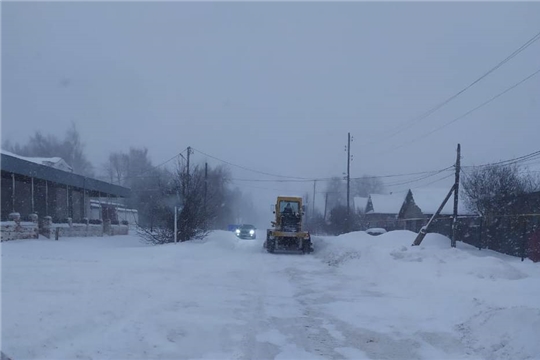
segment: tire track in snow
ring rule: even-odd
[[[307,278],[320,270],[316,267],[295,266],[286,268],[284,272],[298,290],[295,297],[299,305],[304,308],[304,317],[294,320],[308,329],[314,327],[319,330],[318,333],[301,336],[296,336],[299,343],[304,346],[306,350],[327,358],[339,359],[346,358],[337,351],[341,348],[351,348],[359,350],[371,358],[382,359],[419,359],[423,358],[416,352],[420,345],[417,341],[408,339],[395,339],[387,334],[381,333],[367,329],[353,326],[317,309],[319,303],[317,299],[322,296],[327,304],[333,300],[331,294],[318,294],[309,287]],[[329,266],[328,275],[332,276],[333,272]]]

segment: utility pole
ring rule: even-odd
[[[346,232],[350,232],[350,163],[351,159],[350,150],[351,136],[349,131],[348,135],[347,154],[347,207],[346,228]]]
[[[440,213],[448,201],[455,189],[455,183],[450,190],[442,203],[439,207],[437,211],[432,216],[426,225],[423,227],[421,229],[414,241],[412,245],[412,246],[416,246],[420,245],[428,231],[430,226],[434,220],[438,217]]]
[[[326,222],[327,210],[328,196],[328,192],[326,192],[325,197],[324,213],[324,219]]]
[[[460,166],[461,148],[459,143],[457,146],[457,156],[455,168],[455,174],[454,197],[453,220],[452,228],[452,232],[451,247],[456,247],[457,228],[458,206],[459,185],[460,179]]]
[[[188,146],[187,151],[187,176],[186,180],[187,188],[187,192],[185,193],[189,193],[190,175],[190,156],[192,151],[190,146]]]
[[[206,161],[205,164],[205,174],[204,193],[204,206],[205,214],[206,216],[207,208],[207,198],[208,180],[208,165]]]
[[[177,228],[178,216],[178,208],[176,205],[174,208],[174,243],[177,243],[177,238],[178,232]]]
[[[313,198],[312,203],[313,201],[312,207],[312,211],[311,218],[313,219],[315,212],[315,204],[316,188],[316,181],[318,180],[314,180],[313,193]]]

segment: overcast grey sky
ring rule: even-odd
[[[168,159],[189,145],[225,160],[267,172],[312,178],[339,175],[346,170],[345,144],[348,130],[353,134],[351,176],[387,174],[439,169],[454,162],[456,142],[462,143],[465,164],[477,164],[509,158],[538,150],[540,129],[540,75],[532,79],[483,108],[434,134],[398,149],[392,149],[463,114],[540,68],[540,40],[441,110],[394,137],[386,138],[397,126],[417,116],[460,90],[522,45],[540,30],[540,3],[463,3],[363,3],[189,3],[185,2],[139,3],[58,3],[2,3],[2,138],[24,143],[35,130],[62,135],[72,120],[77,123],[91,161],[99,167],[111,151],[126,150],[131,146],[147,146],[155,163]],[[268,189],[299,189],[298,185],[256,183],[267,200],[277,194]],[[236,169],[235,177],[265,178]],[[205,161],[204,155],[194,154],[195,161]]]

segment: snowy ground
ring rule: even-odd
[[[50,240],[25,240],[2,243],[2,351],[14,359],[414,359],[540,359],[540,265],[459,244],[457,249],[449,249],[449,239],[429,234],[420,247],[411,247],[415,234],[403,231],[376,236],[359,233],[315,239],[315,253],[308,255],[267,254],[262,248],[262,233],[259,240],[238,240],[232,233],[216,232],[204,242],[157,246],[144,245],[135,236]]]

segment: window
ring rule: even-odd
[[[283,213],[288,204],[289,205],[293,213],[299,213],[299,204],[298,202],[290,201],[280,201],[280,212]]]

